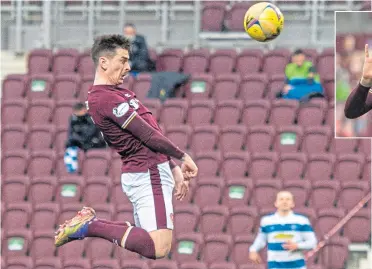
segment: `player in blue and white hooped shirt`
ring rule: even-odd
[[[260,230],[254,242],[249,250],[249,256],[252,261],[256,263],[261,263],[261,259],[258,252],[267,245],[268,250],[267,255],[269,269],[306,269],[303,251],[315,248],[317,244],[317,240],[309,220],[306,216],[293,212],[294,204],[294,199],[292,193],[286,191],[282,191],[277,194],[275,205],[277,212],[262,217],[260,224]]]

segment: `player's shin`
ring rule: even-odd
[[[125,225],[117,225],[113,224],[105,223],[97,219],[90,224],[89,223],[87,237],[99,237],[107,240],[113,243],[126,249],[137,253],[147,258],[154,259],[156,258],[155,253],[155,246],[153,241],[148,232],[141,228]]]

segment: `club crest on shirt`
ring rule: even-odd
[[[139,107],[138,100],[136,99],[132,99],[129,101],[129,105],[135,110],[137,110]]]
[[[113,108],[113,114],[117,117],[121,117],[127,113],[129,109],[129,104],[127,103],[122,103],[117,106],[118,107]]]

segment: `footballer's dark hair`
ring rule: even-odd
[[[106,35],[98,37],[94,40],[94,43],[91,50],[91,56],[96,68],[98,65],[99,57],[104,56],[112,57],[115,55],[115,51],[118,47],[119,48],[125,49],[129,51],[130,49],[130,42],[128,39],[121,35]]]
[[[293,54],[294,55],[304,54],[303,50],[302,49],[298,49],[294,51]]]
[[[78,102],[80,103],[76,103],[73,107],[74,112],[75,111],[79,111],[85,108],[86,107],[84,103]]]

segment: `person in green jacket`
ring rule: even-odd
[[[300,100],[307,96],[311,94],[318,93],[323,94],[323,88],[321,87],[319,74],[317,74],[316,70],[311,61],[306,61],[306,56],[302,50],[298,49],[293,53],[292,58],[292,62],[288,64],[285,69],[286,80],[286,84],[284,88],[281,92],[278,97],[289,99],[296,99]]]

